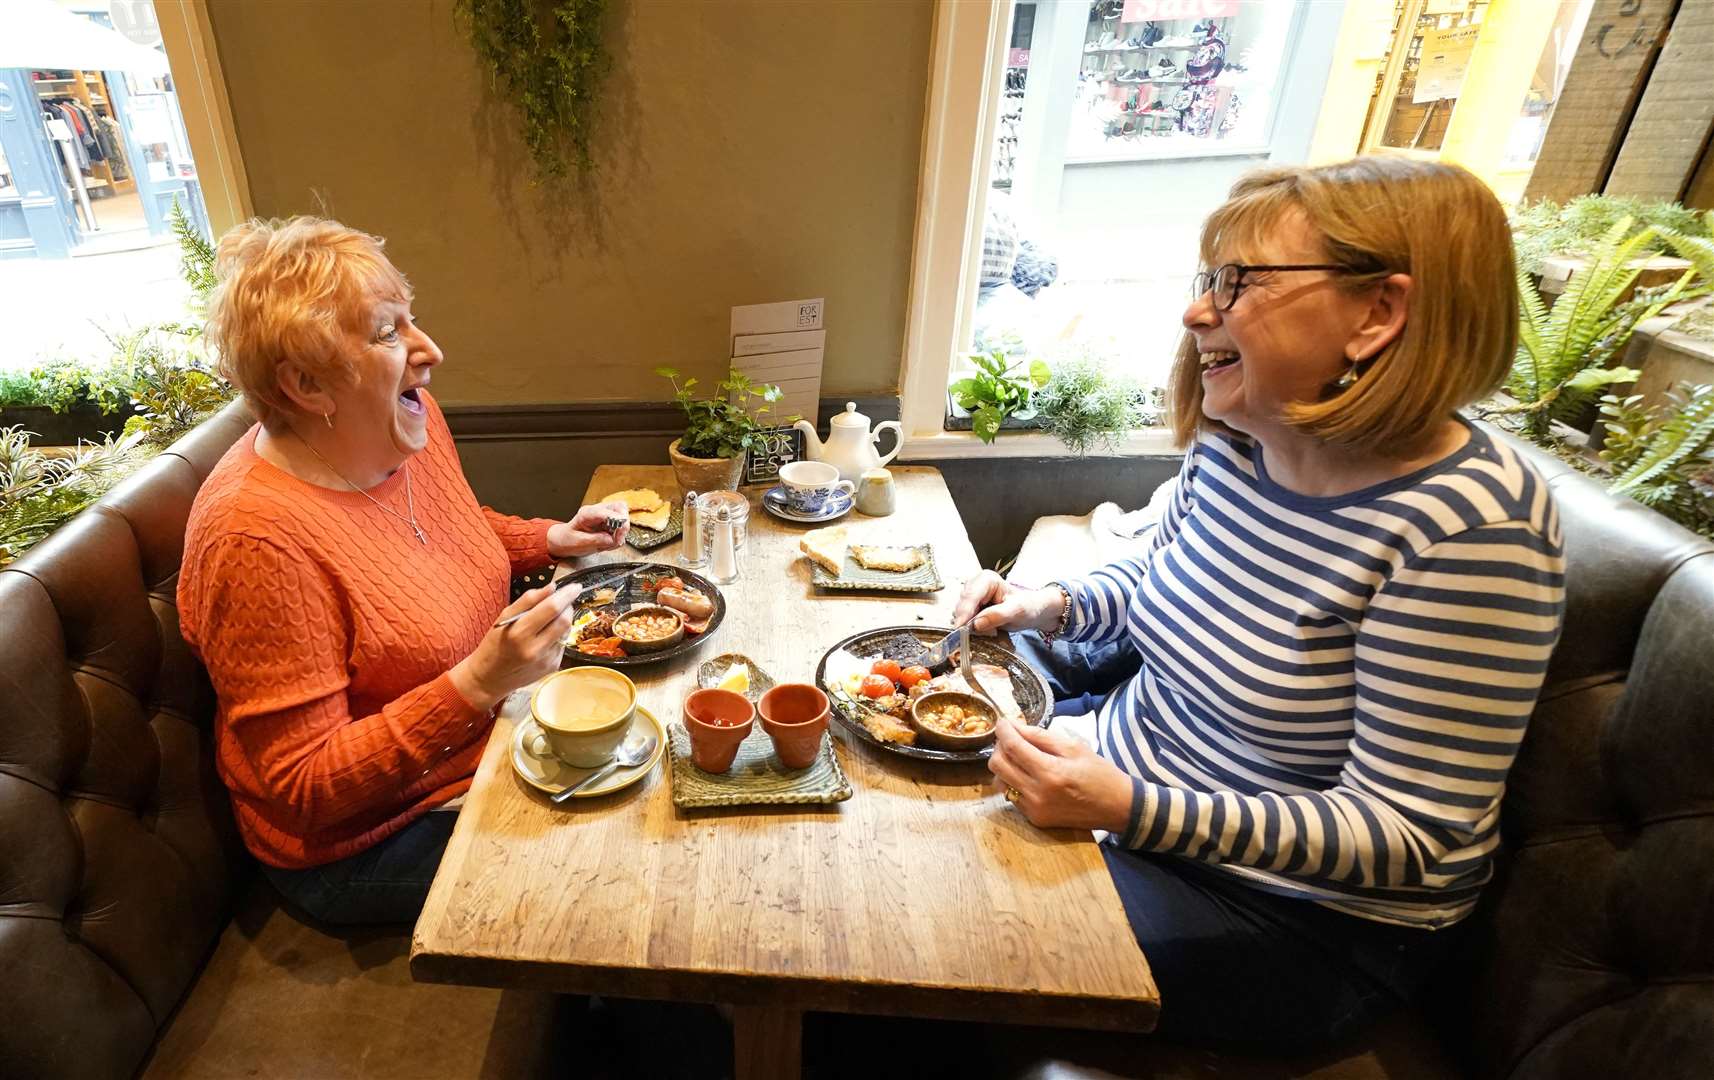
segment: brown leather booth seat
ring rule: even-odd
[[[251,870],[210,759],[211,692],[178,634],[174,599],[186,517],[199,484],[247,422],[235,408],[198,430],[0,576],[0,1078],[128,1077],[146,1064],[149,1076],[528,1075],[568,1057],[549,1048],[554,1003],[543,996],[411,984],[399,935],[328,937],[279,911],[265,887],[236,902]],[[1001,1029],[977,1038],[903,1021],[885,1038],[864,1018],[823,1018],[810,1028],[809,1060],[857,1065],[863,1045],[897,1056],[906,1043],[960,1044],[959,1062],[988,1076],[1441,1076],[1460,1065],[1477,1076],[1707,1076],[1714,1061],[1714,547],[1540,455],[1561,504],[1569,564],[1567,627],[1507,792],[1503,870],[1482,903],[1469,954],[1429,996],[1430,1010],[1392,1022],[1360,1043],[1308,1061],[1244,1061],[1096,1033]]]

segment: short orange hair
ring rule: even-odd
[[[1330,442],[1393,457],[1405,457],[1419,449],[1455,410],[1496,390],[1508,374],[1516,351],[1519,309],[1511,233],[1503,208],[1484,183],[1461,166],[1374,154],[1325,166],[1264,168],[1239,178],[1225,203],[1203,223],[1201,261],[1249,258],[1284,216],[1298,211],[1321,238],[1326,260],[1347,270],[1333,279],[1341,289],[1362,290],[1397,272],[1412,277],[1406,326],[1389,345],[1361,365],[1356,383],[1317,402],[1296,403],[1286,410],[1285,420],[1298,430]],[[1186,333],[1170,377],[1168,400],[1176,440],[1186,446],[1200,430],[1220,426],[1204,416],[1201,368],[1194,337]]]
[[[263,423],[298,411],[279,389],[278,367],[288,359],[319,381],[335,386],[355,385],[360,374],[347,342],[350,332],[365,332],[372,297],[411,300],[411,285],[383,253],[384,240],[327,219],[299,216],[284,220],[250,220],[231,229],[220,239],[216,259],[217,286],[211,298],[205,334],[218,355],[221,373],[241,390]]]

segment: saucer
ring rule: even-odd
[[[786,502],[785,489],[782,485],[770,489],[763,494],[762,501],[765,510],[779,518],[798,523],[818,523],[832,520],[845,515],[854,507],[854,496],[843,489],[836,489],[820,512],[807,514],[793,508]]]
[[[566,764],[548,752],[537,722],[526,716],[516,721],[511,751],[511,761],[514,769],[525,782],[549,795],[556,794],[596,770],[577,768]],[[602,796],[632,785],[652,771],[664,752],[668,735],[659,721],[644,706],[638,705],[628,733],[651,733],[658,739],[655,751],[643,765],[615,770],[610,776],[571,797],[577,799]]]

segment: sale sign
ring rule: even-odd
[[[1152,21],[1166,21],[1182,19],[1197,19],[1232,16],[1238,13],[1240,0],[1125,0],[1121,21],[1126,23]]]

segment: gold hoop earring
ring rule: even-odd
[[[326,424],[329,429],[333,429],[333,425],[330,414],[323,413],[323,417]]]

